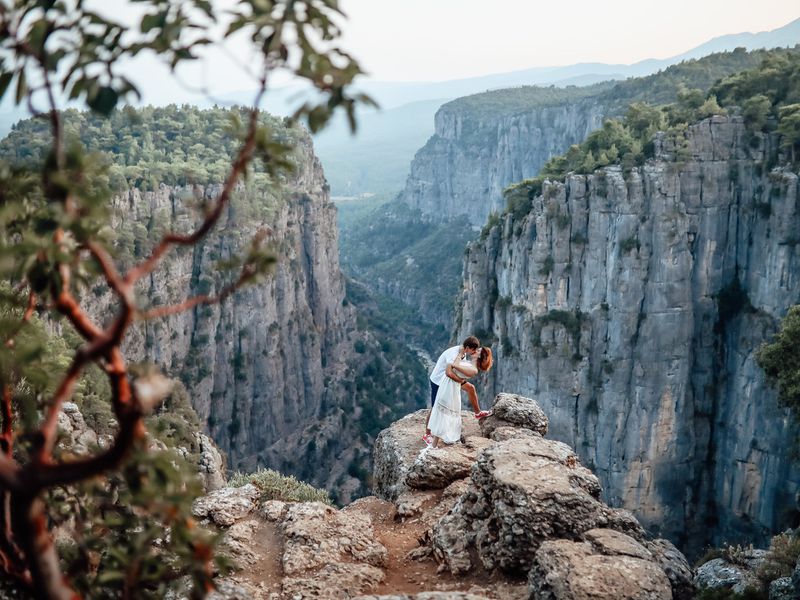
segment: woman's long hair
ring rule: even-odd
[[[489,371],[493,364],[493,358],[491,349],[487,347],[481,347],[481,353],[477,361],[477,366],[480,371],[485,372]]]

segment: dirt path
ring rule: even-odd
[[[394,507],[391,503],[375,499],[365,499],[359,503],[359,509],[370,514],[377,539],[387,548],[389,555],[385,580],[370,594],[414,594],[426,591],[459,591],[470,592],[504,600],[527,598],[527,587],[524,581],[511,582],[504,578],[498,578],[481,568],[472,573],[456,576],[446,569],[439,573],[439,565],[432,556],[419,560],[409,558],[408,553],[420,546],[420,541],[426,533],[427,525],[420,519],[412,519],[402,522],[394,519]]]

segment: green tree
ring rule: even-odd
[[[760,131],[764,129],[771,112],[772,104],[769,98],[762,94],[756,94],[742,103],[742,116],[744,117],[746,125],[753,131]]]
[[[782,322],[779,331],[769,343],[762,344],[757,351],[756,358],[759,365],[764,371],[770,383],[777,386],[779,403],[783,406],[790,408],[796,417],[800,416],[800,304],[791,307]]]
[[[782,106],[779,111],[779,119],[778,132],[782,135],[782,139],[781,146],[790,150],[792,163],[796,163],[796,150],[800,143],[800,103]]]
[[[134,290],[174,247],[192,247],[217,224],[241,178],[249,173],[255,159],[274,183],[291,170],[291,142],[286,129],[261,118],[259,107],[272,74],[281,69],[309,82],[320,93],[318,101],[299,105],[290,122],[302,119],[313,132],[324,126],[336,109],[342,109],[355,129],[355,105],[370,99],[348,92],[359,65],[335,44],[340,32],[334,20],[341,16],[336,0],[240,0],[227,15],[228,27],[218,34],[217,20],[222,17],[207,0],[139,0],[143,15],[136,27],[97,15],[78,0],[21,0],[0,3],[0,99],[12,92],[16,103],[27,105],[46,135],[25,140],[12,162],[0,162],[0,280],[9,286],[0,292],[0,573],[37,598],[75,598],[78,591],[98,597],[160,598],[187,577],[193,582],[191,597],[202,597],[211,586],[213,541],[192,523],[188,509],[194,487],[186,484],[167,458],[150,454],[145,448],[146,418],[169,392],[168,382],[155,371],[133,372],[120,350],[131,323],[223,301],[243,285],[258,282],[276,258],[264,248],[265,232],[256,235],[242,256],[230,261],[213,295],[201,294],[170,306],[139,307]],[[226,151],[230,157],[219,195],[207,203],[195,229],[167,233],[152,241],[140,230],[125,232],[120,246],[109,227],[110,171],[106,157],[86,152],[79,133],[89,117],[81,113],[67,119],[58,102],[59,97],[83,103],[98,115],[112,118],[119,103],[139,93],[123,71],[127,59],[147,50],[156,53],[172,67],[195,58],[198,47],[220,41],[238,32],[247,36],[259,58],[253,64],[258,89],[251,107],[231,116]],[[166,115],[160,133],[140,136],[134,125],[124,132],[143,141],[136,150],[107,120],[96,125],[96,143],[136,164],[113,172],[115,182],[126,176],[155,184],[170,171],[164,144],[183,135],[184,125],[174,110]],[[104,402],[117,423],[110,446],[78,459],[59,455],[57,422],[64,404],[86,387],[94,386],[93,402]],[[86,309],[87,290],[109,288],[117,304],[116,316],[108,325],[97,324]],[[83,526],[73,551],[60,557],[49,530],[66,519]],[[36,322],[57,322],[74,343],[60,361],[50,361],[51,339]],[[180,168],[176,175],[185,179],[207,176]],[[166,544],[156,549],[154,540],[168,531]],[[101,374],[100,383],[91,383],[92,374]]]

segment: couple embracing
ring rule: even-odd
[[[432,408],[429,414],[423,439],[429,446],[439,447],[442,442],[449,444],[459,441],[461,436],[461,389],[467,392],[475,417],[479,419],[489,415],[489,411],[482,411],[478,402],[477,393],[474,385],[468,381],[480,371],[487,372],[493,364],[491,349],[481,346],[476,336],[468,336],[461,345],[449,348],[440,355],[430,375]]]

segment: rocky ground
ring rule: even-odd
[[[374,487],[378,496],[361,499],[340,510],[320,503],[261,502],[256,487],[222,488],[195,502],[196,517],[213,523],[224,531],[224,544],[240,569],[220,581],[216,599],[237,600],[331,598],[446,600],[509,599],[687,599],[693,596],[692,572],[682,554],[666,540],[651,540],[630,513],[610,508],[601,501],[598,479],[580,464],[574,451],[565,444],[546,439],[547,419],[534,400],[500,393],[495,400],[493,416],[478,424],[470,413],[464,413],[463,442],[446,448],[425,450],[420,436],[424,428],[425,411],[414,412],[382,432],[376,441]]]

